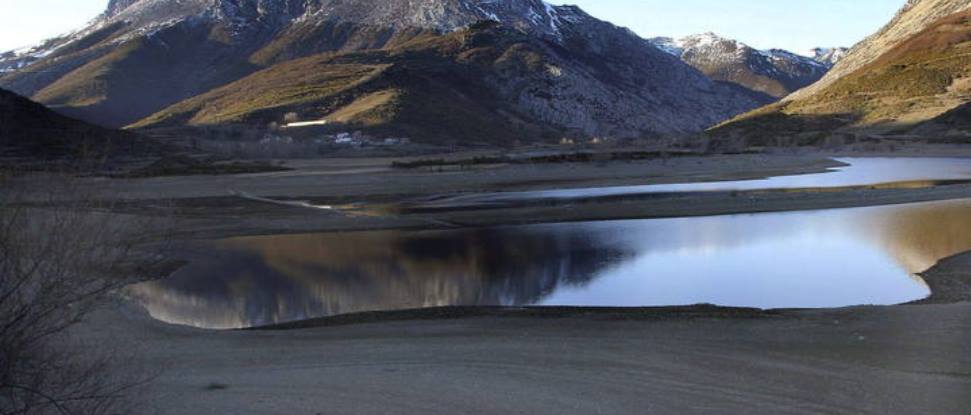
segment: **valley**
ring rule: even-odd
[[[773,32],[772,41],[809,36],[813,48],[769,45],[725,29],[739,17],[723,8],[696,10],[680,36],[622,27],[581,7],[529,0],[109,0],[100,14],[74,30],[0,56],[0,414],[409,414],[413,413],[848,414],[963,414],[971,404],[971,110],[971,0],[899,0],[897,15],[867,38],[846,36],[843,45],[817,31]],[[734,24],[753,28],[800,10],[798,24],[861,25],[821,3],[781,6],[724,0],[758,18]],[[618,9],[648,18],[686,6],[632,4]]]

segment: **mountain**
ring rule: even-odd
[[[922,137],[938,137],[947,140],[958,140],[966,142],[971,138],[971,102],[959,106],[929,120],[922,122],[908,132],[911,134]]]
[[[699,124],[679,112],[705,109],[723,85],[711,84],[712,92],[693,104],[677,97],[678,90],[652,86],[651,81],[669,85],[705,79],[695,72],[678,73],[664,72],[672,60],[661,60],[665,65],[657,66],[656,60],[665,56],[639,56],[632,54],[607,62],[602,54],[583,55],[583,48],[573,52],[497,24],[480,24],[444,35],[429,34],[396,46],[382,49],[319,55],[282,63],[166,109],[140,122],[137,127],[160,125],[239,123],[265,124],[293,111],[303,119],[324,119],[382,135],[403,134],[439,142],[468,140],[493,143],[515,137],[545,136],[558,138],[546,125],[556,125],[588,135],[643,136],[659,131],[686,131]]]
[[[29,51],[0,59],[0,68],[27,65],[0,78],[0,85],[31,97],[66,114],[110,126],[168,124],[262,123],[293,111],[308,119],[328,118],[383,131],[394,131],[400,120],[415,140],[423,140],[422,123],[435,123],[435,108],[466,114],[456,117],[467,130],[513,132],[503,140],[549,138],[562,134],[625,137],[697,131],[767,102],[763,97],[733,85],[713,80],[626,30],[594,18],[574,6],[553,6],[538,0],[390,0],[377,3],[359,0],[112,0],[104,13],[86,28]],[[495,20],[497,27],[476,23]]]
[[[782,137],[796,137],[799,144],[812,144],[836,132],[853,135],[872,134],[916,135],[923,138],[942,139],[941,134],[965,138],[971,135],[966,128],[967,106],[971,99],[971,4],[966,1],[935,0],[915,0],[908,3],[890,24],[852,49],[834,68],[835,75],[828,75],[818,83],[793,95],[782,102],[745,114],[712,129],[716,136],[744,137],[752,143],[761,144]]]
[[[820,81],[790,97],[790,99],[795,99],[807,97],[816,93],[837,80],[862,68],[893,48],[895,45],[916,34],[935,22],[947,16],[969,8],[971,4],[966,0],[907,0],[907,2],[888,24],[875,33],[851,48],[844,58]]]
[[[95,163],[103,161],[107,157],[151,154],[159,150],[158,146],[130,132],[111,130],[85,123],[56,113],[43,106],[11,92],[0,89],[0,158],[20,160],[26,159],[36,161],[42,160],[65,159]]]
[[[733,83],[745,88],[768,95],[776,99],[784,97],[819,80],[832,67],[832,62],[839,59],[840,48],[827,49],[819,48],[813,51],[813,57],[801,56],[781,49],[759,50],[738,41],[721,37],[709,32],[677,39],[663,37],[650,39],[653,44],[701,71],[713,79]]]
[[[848,54],[849,48],[842,47],[828,48],[818,47],[810,50],[806,56],[810,57],[815,61],[831,67],[835,66],[838,62]]]

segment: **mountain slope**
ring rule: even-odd
[[[360,0],[117,0],[89,27],[24,54],[0,58],[0,67],[28,66],[0,77],[0,85],[33,97],[65,113],[112,126],[128,125],[193,97],[214,97],[208,93],[252,75],[259,81],[268,77],[255,74],[292,60],[329,52],[337,55],[384,50],[389,56],[416,42],[429,42],[484,20],[499,21],[504,31],[495,34],[497,42],[525,43],[564,76],[530,75],[539,83],[529,84],[505,78],[475,77],[475,88],[496,97],[494,110],[513,114],[549,128],[579,131],[589,135],[635,135],[695,131],[765,103],[757,95],[714,81],[648,44],[629,31],[598,20],[572,6],[551,6],[539,0],[393,0],[377,3]],[[267,97],[267,104],[255,104],[255,113],[287,105]],[[262,118],[245,116],[222,117],[233,122]],[[193,117],[196,123],[223,122],[216,118]],[[439,59],[461,62],[463,58],[453,54]]]
[[[794,91],[807,86],[819,80],[832,66],[831,61],[838,58],[839,48],[829,49],[817,49],[815,58],[808,57],[777,49],[765,51],[755,49],[738,41],[720,37],[712,33],[704,33],[675,40],[670,38],[655,38],[650,40],[656,45],[701,71],[713,79],[733,83],[746,88],[769,95],[777,99],[788,95]]]
[[[968,141],[971,137],[971,102],[969,102],[927,121],[923,122],[910,131],[911,134],[926,137],[940,137],[946,140],[955,140]]]
[[[836,64],[831,71],[818,82],[807,88],[792,95],[789,99],[800,99],[813,95],[837,80],[862,68],[891,49],[900,42],[916,34],[935,22],[949,15],[971,8],[971,4],[966,0],[907,0],[907,2],[891,21],[877,32],[851,48],[846,57]]]
[[[772,138],[767,135],[801,137],[802,144],[810,144],[834,131],[852,132],[886,132],[898,134],[933,130],[928,126],[937,120],[946,125],[963,125],[956,121],[964,112],[948,113],[971,101],[971,8],[934,21],[919,30],[908,27],[905,31],[914,31],[913,35],[883,49],[883,54],[867,60],[872,48],[855,48],[842,62],[868,61],[854,71],[828,81],[821,87],[814,86],[808,95],[800,92],[796,98],[746,114],[713,129],[714,134],[745,137],[754,142],[763,142]],[[938,0],[926,0],[910,4],[895,21],[911,23],[908,12],[927,10],[926,5],[943,3]],[[880,33],[900,33],[906,29],[890,26]],[[867,42],[888,44],[888,39],[871,38]],[[952,129],[952,133],[966,135]]]
[[[0,89],[0,158],[8,158],[37,160],[66,159],[80,161],[97,162],[109,156],[148,154],[158,150],[157,146],[129,132],[105,129],[57,114],[41,105],[8,91]]]
[[[301,119],[325,119],[342,129],[361,129],[380,135],[403,135],[432,142],[494,142],[513,138],[521,140],[559,139],[563,135],[647,136],[659,131],[686,131],[704,124],[679,116],[680,111],[692,111],[693,107],[674,102],[675,96],[665,97],[659,88],[651,95],[636,93],[651,86],[644,79],[627,75],[637,67],[650,70],[650,56],[640,58],[645,61],[605,61],[585,63],[586,57],[497,24],[484,23],[444,35],[427,34],[393,48],[321,55],[285,62],[166,109],[138,123],[136,127],[189,124],[246,123],[260,125],[281,120],[286,113],[297,113]],[[712,84],[712,96],[725,85]],[[668,79],[664,83],[679,83],[679,79]],[[662,72],[653,77],[671,76]]]

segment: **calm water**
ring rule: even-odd
[[[916,275],[942,258],[971,249],[971,200],[881,207],[695,218],[560,224],[443,231],[405,232],[394,231],[236,238],[197,244],[186,255],[192,262],[169,279],[137,285],[129,290],[155,317],[168,322],[210,328],[237,328],[354,312],[454,305],[537,305],[646,306],[706,303],[767,308],[790,307],[828,307],[867,304],[896,304],[926,297],[930,290]]]
[[[428,205],[473,205],[483,203],[511,203],[535,200],[589,198],[658,193],[747,190],[814,188],[828,188],[929,180],[954,180],[971,179],[971,159],[963,158],[836,158],[848,166],[835,168],[828,172],[814,174],[779,176],[764,179],[714,182],[583,188],[462,195],[435,201]]]

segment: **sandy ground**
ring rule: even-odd
[[[152,414],[446,414],[465,413],[488,414],[646,414],[969,414],[971,405],[971,254],[946,260],[925,276],[932,288],[949,287],[948,295],[915,305],[804,311],[764,311],[703,308],[667,309],[445,309],[416,312],[382,313],[305,323],[301,329],[214,332],[164,325],[130,309],[131,305],[116,304],[92,316],[80,330],[89,341],[123,346],[144,366],[164,369],[139,399]]]

